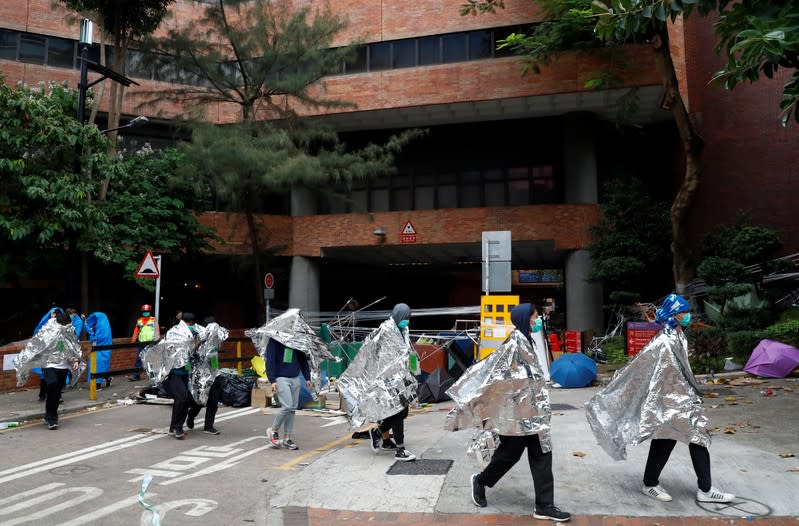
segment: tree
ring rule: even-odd
[[[667,258],[666,242],[669,237],[669,223],[667,207],[661,203],[654,203],[641,180],[635,178],[628,181],[619,179],[611,180],[605,186],[601,220],[591,229],[592,240],[588,247],[593,264],[589,279],[602,281],[609,292],[609,300],[616,305],[627,305],[640,300],[649,291],[649,285],[661,269],[668,268],[664,263]]]
[[[98,21],[103,29],[109,36],[113,45],[113,60],[111,69],[121,74],[125,73],[129,47],[132,43],[156,30],[167,13],[167,9],[176,0],[59,0],[64,6],[77,12],[84,13]],[[119,124],[124,91],[124,87],[112,81],[109,98],[108,129],[117,128]],[[116,132],[109,132],[109,138],[112,149],[116,144]]]
[[[334,37],[345,25],[345,21],[328,11],[296,6],[289,0],[217,0],[206,8],[204,15],[183,27],[171,29],[165,37],[148,39],[147,46],[152,61],[168,64],[176,78],[186,82],[169,91],[157,94],[150,102],[166,98],[186,104],[231,103],[240,108],[240,122],[228,126],[192,123],[192,141],[180,146],[188,161],[182,173],[195,180],[199,190],[211,189],[218,195],[225,196],[242,209],[246,217],[251,245],[254,290],[260,313],[264,312],[261,290],[261,258],[266,252],[262,246],[255,214],[264,209],[261,197],[265,192],[284,191],[296,185],[311,186],[388,173],[392,170],[393,154],[420,132],[410,131],[391,138],[385,145],[372,145],[357,151],[348,151],[334,132],[317,123],[298,117],[298,107],[334,107],[346,105],[343,101],[325,99],[320,93],[323,76],[339,71],[353,52],[352,46],[332,47]]]
[[[5,254],[14,254],[15,258],[27,258],[46,250],[48,258],[69,248],[88,254],[100,262],[118,264],[124,268],[126,277],[133,280],[133,267],[145,249],[154,249],[176,254],[206,249],[210,233],[184,207],[180,197],[189,193],[188,188],[171,186],[166,183],[183,159],[174,151],[154,152],[145,148],[129,155],[123,151],[121,161],[108,155],[105,148],[107,140],[95,126],[83,126],[74,119],[77,103],[77,92],[60,85],[50,85],[48,89],[20,87],[15,90],[0,82],[0,173],[3,183],[0,187],[0,246]],[[107,200],[98,200],[99,180],[107,173],[113,173]],[[0,270],[10,270],[12,266],[4,264],[0,257]],[[9,276],[0,275],[4,282]]]
[[[670,212],[672,236],[673,275],[677,292],[683,294],[694,275],[692,251],[687,230],[688,214],[694,202],[701,178],[701,161],[703,142],[689,116],[679,92],[678,80],[670,51],[668,23],[680,16],[687,17],[694,11],[704,16],[733,4],[730,0],[593,0],[531,0],[541,7],[546,20],[526,35],[512,35],[500,44],[522,53],[532,64],[544,63],[562,52],[572,49],[576,41],[584,48],[587,35],[593,34],[603,43],[621,44],[636,41],[649,41],[655,51],[655,64],[664,88],[664,106],[671,110],[682,143],[686,166],[682,184],[672,203]],[[778,19],[782,25],[799,15],[793,1],[786,6],[780,1],[744,0],[720,17],[718,49],[724,51],[729,59],[726,69],[717,74],[717,78],[726,80],[730,88],[742,79],[756,80],[758,69],[768,76],[779,66],[799,67],[796,55],[799,47],[795,28],[763,33]],[[504,0],[469,0],[462,6],[461,15],[491,12],[504,6]],[[799,88],[799,80],[795,77],[784,88],[783,109],[794,109]],[[754,26],[759,27],[759,32],[746,32]],[[594,81],[596,86],[602,87],[604,83]]]

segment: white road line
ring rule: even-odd
[[[87,514],[83,514],[79,517],[69,521],[59,523],[59,526],[80,526],[86,524],[96,523],[96,521],[127,507],[138,504],[138,494],[93,511]],[[158,494],[149,492],[147,496],[150,499]]]
[[[39,460],[22,466],[18,466],[7,469],[0,472],[0,477],[38,466],[43,465],[48,465],[53,462],[68,458],[72,458],[77,455],[80,455],[108,447],[110,447],[127,442],[134,441],[140,438],[140,433],[120,439],[100,444],[72,452],[57,456]]]
[[[216,417],[215,422],[223,421],[243,416],[246,416],[252,414],[257,413],[261,410],[258,408],[246,408],[241,411],[235,413],[231,412],[230,413],[226,413],[222,416]]]
[[[0,526],[13,526],[27,522],[38,520],[61,511],[80,504],[86,501],[92,500],[102,495],[103,490],[95,487],[68,487],[57,490],[48,492],[47,494],[32,498],[12,506],[7,507],[3,509],[3,514],[10,514],[28,508],[34,507],[38,511],[7,521],[0,522]],[[42,506],[46,501],[54,500],[58,503],[50,506]],[[76,493],[79,495],[73,498],[65,498],[67,495]]]
[[[142,437],[134,437],[135,441],[119,443],[114,446],[99,450],[95,447],[88,452],[81,455],[72,454],[67,458],[53,463],[51,459],[47,459],[45,465],[41,465],[28,469],[24,466],[16,469],[25,471],[18,471],[10,475],[4,477],[0,477],[0,484],[59,467],[75,463],[130,447],[142,444],[164,437],[168,435],[151,435]],[[55,458],[62,458],[66,455],[62,455]]]

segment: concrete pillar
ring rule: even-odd
[[[563,178],[565,202],[594,204],[598,202],[597,170],[593,115],[585,112],[569,113],[563,117]],[[567,330],[597,330],[601,335],[604,331],[602,309],[602,290],[599,284],[587,282],[587,278],[591,268],[590,252],[586,250],[576,250],[567,255],[565,265],[566,306],[567,314]]]
[[[563,171],[564,197],[566,203],[589,203],[593,204],[598,202],[597,173],[593,115],[588,113],[571,113],[563,116],[563,157],[562,161]]]
[[[596,330],[598,335],[604,333],[604,325],[601,307],[602,303],[602,289],[599,284],[586,281],[591,268],[590,252],[586,250],[576,250],[568,254],[565,265],[566,317],[566,329],[571,330]]]
[[[315,259],[301,256],[293,256],[290,271],[289,296],[289,307],[294,308],[298,308],[305,312],[318,312],[320,309],[320,275],[318,263]]]
[[[289,282],[289,307],[298,308],[305,312],[318,312],[320,307],[320,274],[318,261],[314,258],[299,256],[293,256],[291,264]],[[306,188],[296,186],[291,189],[291,216],[298,216],[313,215],[317,213],[316,200],[313,192]]]

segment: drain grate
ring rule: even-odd
[[[564,410],[574,410],[578,408],[574,406],[569,404],[562,404],[554,403],[556,404],[551,404],[551,410],[563,411]]]
[[[453,464],[453,460],[447,459],[419,459],[409,462],[399,461],[395,462],[387,471],[387,475],[443,475],[447,473]]]

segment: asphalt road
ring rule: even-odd
[[[225,524],[266,524],[266,499],[272,487],[320,454],[315,449],[350,433],[341,419],[297,416],[295,429],[296,441],[302,449],[295,451],[269,449],[264,430],[274,417],[252,408],[220,408],[215,424],[222,434],[216,436],[202,433],[202,422],[181,441],[164,434],[172,406],[133,405],[99,409],[61,417],[59,430],[51,431],[38,422],[0,435],[0,526],[50,524],[69,526],[105,524],[112,525],[152,524],[152,514],[138,501],[143,479],[150,474],[152,481],[143,497],[144,503],[156,507],[164,524],[220,525]]]

